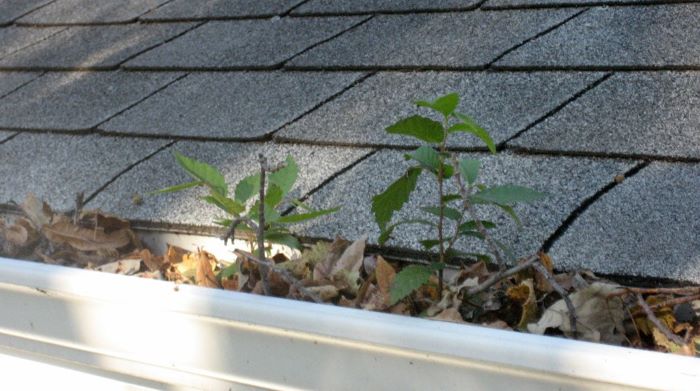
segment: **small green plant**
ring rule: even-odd
[[[185,156],[175,150],[174,155],[177,163],[195,180],[157,191],[156,193],[174,192],[200,186],[208,187],[209,194],[202,197],[204,201],[216,206],[227,214],[226,218],[218,219],[215,223],[229,228],[230,235],[236,230],[248,233],[252,253],[256,244],[255,233],[261,230],[264,241],[286,245],[300,250],[302,244],[289,232],[288,225],[312,219],[337,211],[339,208],[320,210],[313,210],[300,201],[293,200],[292,204],[305,212],[284,215],[278,210],[296,182],[299,169],[293,158],[288,156],[284,164],[273,168],[267,167],[264,159],[261,155],[261,171],[242,179],[235,187],[233,198],[229,197],[229,187],[220,171],[211,165]]]
[[[419,241],[425,250],[432,251],[437,247],[438,259],[428,265],[413,265],[405,268],[396,276],[391,292],[391,303],[395,303],[428,282],[433,273],[438,272],[440,288],[442,292],[442,268],[455,256],[490,259],[489,255],[474,253],[463,253],[455,250],[454,245],[460,237],[475,237],[485,241],[501,268],[505,265],[500,251],[508,254],[507,247],[490,236],[487,231],[496,227],[494,222],[478,219],[474,205],[492,205],[501,209],[519,223],[513,208],[514,203],[537,201],[545,195],[525,187],[507,184],[489,187],[479,182],[480,161],[473,159],[458,159],[456,155],[447,151],[447,140],[453,133],[469,133],[483,141],[491,153],[496,154],[496,146],[489,133],[468,116],[455,111],[459,102],[459,96],[454,93],[437,98],[433,101],[417,101],[417,106],[431,109],[442,117],[442,123],[416,114],[385,128],[388,133],[413,137],[427,144],[405,155],[406,159],[415,162],[401,177],[372,199],[372,210],[380,230],[379,245],[389,240],[395,228],[407,224],[421,224],[430,227],[436,236]],[[393,215],[402,209],[416,187],[419,175],[427,173],[437,181],[438,196],[434,205],[425,206],[420,209],[434,216],[433,220],[415,219],[392,221]],[[447,193],[446,183],[450,178],[455,180],[458,193]],[[451,220],[454,229],[449,235],[446,231],[446,220]]]

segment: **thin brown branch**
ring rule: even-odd
[[[508,269],[502,270],[492,275],[486,280],[477,286],[471,288],[466,292],[466,296],[472,296],[484,291],[493,285],[507,278],[520,272],[521,271],[530,267],[539,260],[538,255],[533,255],[523,260],[523,262]]]
[[[641,294],[649,294],[653,295],[658,294],[666,294],[685,295],[700,294],[700,287],[696,286],[689,287],[663,288],[650,288],[628,287],[621,287],[622,289],[620,291],[614,292],[608,295],[608,297],[617,296],[622,296],[630,293]]]
[[[650,310],[656,310],[668,306],[674,306],[680,304],[691,302],[696,300],[700,300],[700,293],[695,295],[687,296],[683,296],[671,299],[665,300],[661,302],[649,305]],[[641,311],[635,311],[634,316],[638,316],[641,315]]]
[[[228,229],[221,238],[224,242],[224,245],[226,245],[229,238],[233,244],[235,237],[235,232],[236,228],[240,223],[244,223],[248,225],[251,229],[257,232],[258,226],[253,220],[247,217],[238,217],[232,221]]]
[[[84,206],[84,192],[79,192],[76,194],[75,205],[75,209],[72,216],[73,224],[77,226],[79,221],[80,215]],[[97,227],[97,224],[95,224],[95,227]]]
[[[542,275],[552,287],[562,298],[567,306],[571,331],[574,339],[578,338],[576,310],[567,292],[566,292],[542,263],[538,262],[534,262],[532,265],[534,269]]]
[[[686,345],[684,341],[678,336],[674,334],[656,317],[654,313],[640,293],[636,293],[638,303],[645,313],[649,321],[653,323],[656,328],[660,331],[670,340],[678,345],[682,347]]]
[[[315,293],[309,290],[296,278],[286,269],[278,267],[268,260],[262,260],[245,251],[235,249],[234,253],[243,257],[250,261],[256,263],[260,268],[264,267],[280,275],[282,279],[297,290],[306,297],[317,303],[324,303],[322,299]]]

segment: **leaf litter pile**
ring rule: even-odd
[[[442,285],[434,272],[425,279],[426,268],[399,261],[390,261],[379,255],[365,253],[366,236],[353,242],[338,237],[332,242],[319,242],[291,256],[278,253],[262,261],[249,252],[236,250],[237,260],[232,263],[222,261],[203,250],[192,252],[170,245],[165,254],[154,254],[142,244],[126,220],[97,211],[80,210],[72,216],[53,212],[47,204],[30,195],[21,206],[22,215],[0,219],[0,255],[54,264],[234,291],[261,294],[266,290],[274,296],[460,323],[468,323],[503,329],[551,335],[687,355],[696,355],[700,346],[700,287],[654,288],[628,287],[601,279],[587,271],[557,273],[549,256],[541,253],[505,271],[493,271],[483,262],[446,269]],[[402,287],[393,286],[399,271],[404,275]]]

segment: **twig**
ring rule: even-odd
[[[578,339],[577,324],[577,320],[576,311],[574,306],[570,299],[568,294],[555,279],[552,275],[542,263],[538,262],[534,262],[532,265],[534,269],[542,275],[548,282],[557,293],[561,296],[565,303],[567,307],[569,314],[569,319],[571,331],[574,339]]]
[[[486,280],[477,286],[469,289],[466,293],[467,296],[472,296],[482,292],[502,280],[520,272],[521,271],[531,266],[540,259],[536,254],[525,259],[522,263],[505,270],[502,270],[497,273],[493,274]]]
[[[617,296],[621,296],[625,295],[629,293],[646,294],[674,294],[679,295],[700,294],[700,287],[694,286],[690,287],[664,288],[650,288],[628,287],[622,287],[621,286],[622,290],[611,293],[607,295],[608,297]]]
[[[247,217],[238,217],[232,221],[229,227],[225,233],[221,238],[224,242],[224,245],[226,245],[229,238],[233,244],[235,237],[235,230],[237,226],[241,223],[245,223],[253,230],[257,232],[258,226],[253,220]]]
[[[259,209],[259,215],[258,219],[259,223],[257,229],[258,258],[261,260],[265,260],[264,230],[265,226],[265,187],[267,163],[264,156],[261,152],[259,155],[260,169]],[[260,271],[264,294],[268,296],[270,295],[270,290],[268,278],[269,269],[267,265],[260,264]]]
[[[660,331],[670,340],[678,345],[682,347],[686,345],[684,341],[678,336],[672,333],[655,315],[640,293],[636,293],[637,300],[640,306],[646,314],[648,320],[652,322],[657,328]]]
[[[700,294],[696,294],[698,295],[684,296],[666,300],[661,302],[649,305],[650,310],[655,310],[663,307],[670,306],[674,306],[678,304],[682,304],[696,300],[700,300]],[[634,315],[636,316],[640,315],[639,311],[635,311]]]
[[[244,251],[236,249],[234,253],[244,257],[250,261],[256,263],[261,267],[265,267],[279,274],[283,280],[292,286],[305,296],[317,303],[324,303],[322,299],[315,293],[309,290],[286,269],[278,267],[269,261],[260,259]]]
[[[76,203],[75,208],[72,218],[73,216],[73,225],[78,225],[79,218],[83,208],[84,204],[84,192],[79,192],[76,194],[75,205]],[[97,226],[97,224],[94,225]]]

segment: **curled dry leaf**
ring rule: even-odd
[[[75,226],[67,217],[63,216],[59,220],[48,225],[44,226],[43,232],[47,239],[58,244],[66,244],[77,250],[82,251],[115,250],[126,246],[131,243],[130,237],[126,229],[122,229],[106,234],[102,228],[91,229]]]
[[[0,242],[2,245],[0,249],[2,251],[10,256],[16,256],[29,250],[38,240],[39,236],[37,232],[30,221],[21,217],[16,219],[12,225],[7,226],[3,220],[0,220]]]
[[[453,307],[444,310],[438,314],[434,316],[429,318],[430,319],[466,324],[467,322],[462,317],[460,313],[457,308]]]
[[[140,270],[141,266],[141,259],[125,259],[117,261],[108,263],[97,267],[96,270],[109,273],[127,275],[132,275],[136,273]]]
[[[577,320],[577,328],[582,339],[597,342],[602,342],[620,344],[624,338],[624,330],[623,321],[625,313],[621,299],[614,297],[608,300],[606,296],[619,292],[620,289],[618,285],[595,282],[586,288],[569,295],[576,310]],[[543,334],[547,328],[555,328],[564,332],[567,336],[571,336],[571,332],[568,309],[563,299],[556,302],[545,311],[538,322],[527,325],[528,332],[539,334]]]
[[[522,310],[520,318],[516,327],[519,329],[524,329],[527,327],[528,323],[534,320],[537,314],[537,303],[532,279],[528,279],[513,287],[509,288],[506,292],[507,297],[511,300],[519,304]]]
[[[364,258],[364,253],[367,236],[366,234],[354,242],[348,247],[344,251],[341,256],[333,265],[331,269],[331,275],[335,275],[340,272],[345,271],[351,273],[358,273],[358,274]]]
[[[380,294],[383,296],[385,305],[388,306],[390,302],[390,289],[395,277],[396,272],[392,266],[381,256],[377,256],[376,261],[375,275]]]
[[[53,212],[47,203],[40,201],[33,193],[29,193],[22,204],[20,206],[23,211],[27,216],[37,230],[41,230],[43,226],[48,225],[51,221],[53,216]]]
[[[311,292],[316,294],[324,301],[329,301],[337,297],[339,293],[338,289],[333,285],[323,285],[321,286],[307,287],[306,289]]]
[[[216,277],[213,270],[217,263],[216,258],[212,255],[204,251],[200,250],[195,254],[192,254],[194,259],[196,259],[195,283],[200,286],[215,288],[219,287]]]
[[[313,271],[313,280],[320,280],[330,277],[333,266],[351,243],[339,236],[338,235],[326,250],[325,254],[320,262],[316,262]],[[320,255],[320,251],[317,251],[317,255]]]

